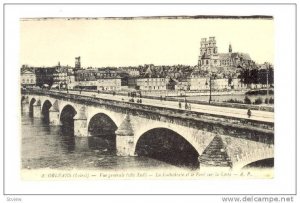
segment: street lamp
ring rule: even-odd
[[[210,88],[209,102],[210,105],[212,99],[211,98],[212,94],[211,96],[212,90],[212,81],[211,83],[212,79],[212,77],[211,74],[209,78],[210,78],[209,84]]]
[[[267,79],[267,104],[269,104],[269,84],[268,83],[269,83],[268,79],[269,80],[268,76],[269,78],[268,74],[269,76],[269,65],[270,64],[266,63],[266,67],[267,71],[266,72],[267,76],[266,80]]]
[[[186,103],[186,90],[187,89],[183,88],[184,90],[185,101]]]

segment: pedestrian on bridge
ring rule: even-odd
[[[181,110],[181,102],[179,100],[179,107]]]
[[[247,112],[248,118],[250,118],[252,113],[250,107]]]

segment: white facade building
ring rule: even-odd
[[[188,81],[190,85],[190,90],[208,90],[210,87],[209,81],[210,82],[209,78],[203,77],[191,77],[187,79],[189,80]]]
[[[105,91],[120,91],[121,89],[121,78],[103,78],[95,81],[77,81],[73,83],[75,85],[72,85],[73,87],[78,86],[83,88],[96,90]],[[70,84],[69,85],[70,87]]]
[[[165,78],[132,78],[128,79],[128,86],[140,90],[144,90],[157,91],[166,90],[167,88],[167,82]]]
[[[228,79],[227,78],[224,78],[220,79],[214,79],[210,82],[212,82],[212,89],[217,90],[221,90],[230,89],[230,87],[228,83]]]
[[[246,85],[242,83],[241,84],[241,80],[237,78],[233,78],[235,79],[232,79],[231,84],[231,89],[237,89],[235,90],[246,89],[247,87],[247,85]]]
[[[26,86],[32,86],[36,85],[36,76],[34,72],[29,70],[24,70],[26,71],[21,72],[21,85]]]
[[[121,78],[101,78],[103,79],[98,79],[97,82],[97,90],[106,91],[120,91],[121,89]]]

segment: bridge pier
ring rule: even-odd
[[[81,137],[88,137],[87,121],[87,119],[82,119],[74,118],[74,136]]]
[[[49,125],[53,125],[53,126],[57,125],[61,125],[60,118],[60,114],[58,105],[58,101],[56,100],[53,104],[49,110]]]
[[[30,109],[30,105],[28,101],[22,101],[22,105],[21,103],[22,107],[22,112],[25,113],[29,113]]]
[[[57,125],[61,125],[59,117],[59,111],[53,110],[52,111],[50,107],[49,114],[49,125],[53,125],[53,126]]]
[[[123,122],[122,122],[120,126],[115,133],[116,133],[116,142],[117,156],[134,156],[134,135],[131,123],[130,124],[130,120],[129,115],[126,115],[126,116]]]
[[[33,117],[36,118],[41,118],[42,115],[41,111],[41,107],[40,103],[37,102],[37,103],[33,105]]]
[[[74,119],[74,136],[81,137],[88,137],[87,120],[87,118],[85,114],[85,107],[82,107],[73,119]]]

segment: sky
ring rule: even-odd
[[[268,62],[273,63],[274,57],[274,29],[273,20],[267,19],[136,19],[132,20],[100,19],[49,19],[45,20],[29,19],[20,19],[20,65],[26,64],[30,66],[53,66],[57,64],[75,66],[75,56],[81,56],[81,63],[83,67],[132,66],[147,64],[164,65],[174,65],[178,64],[191,65],[197,65],[200,51],[200,44],[201,38],[207,38],[215,35],[219,53],[227,53],[230,42],[234,52],[240,52],[249,53],[251,58],[258,63]]]

